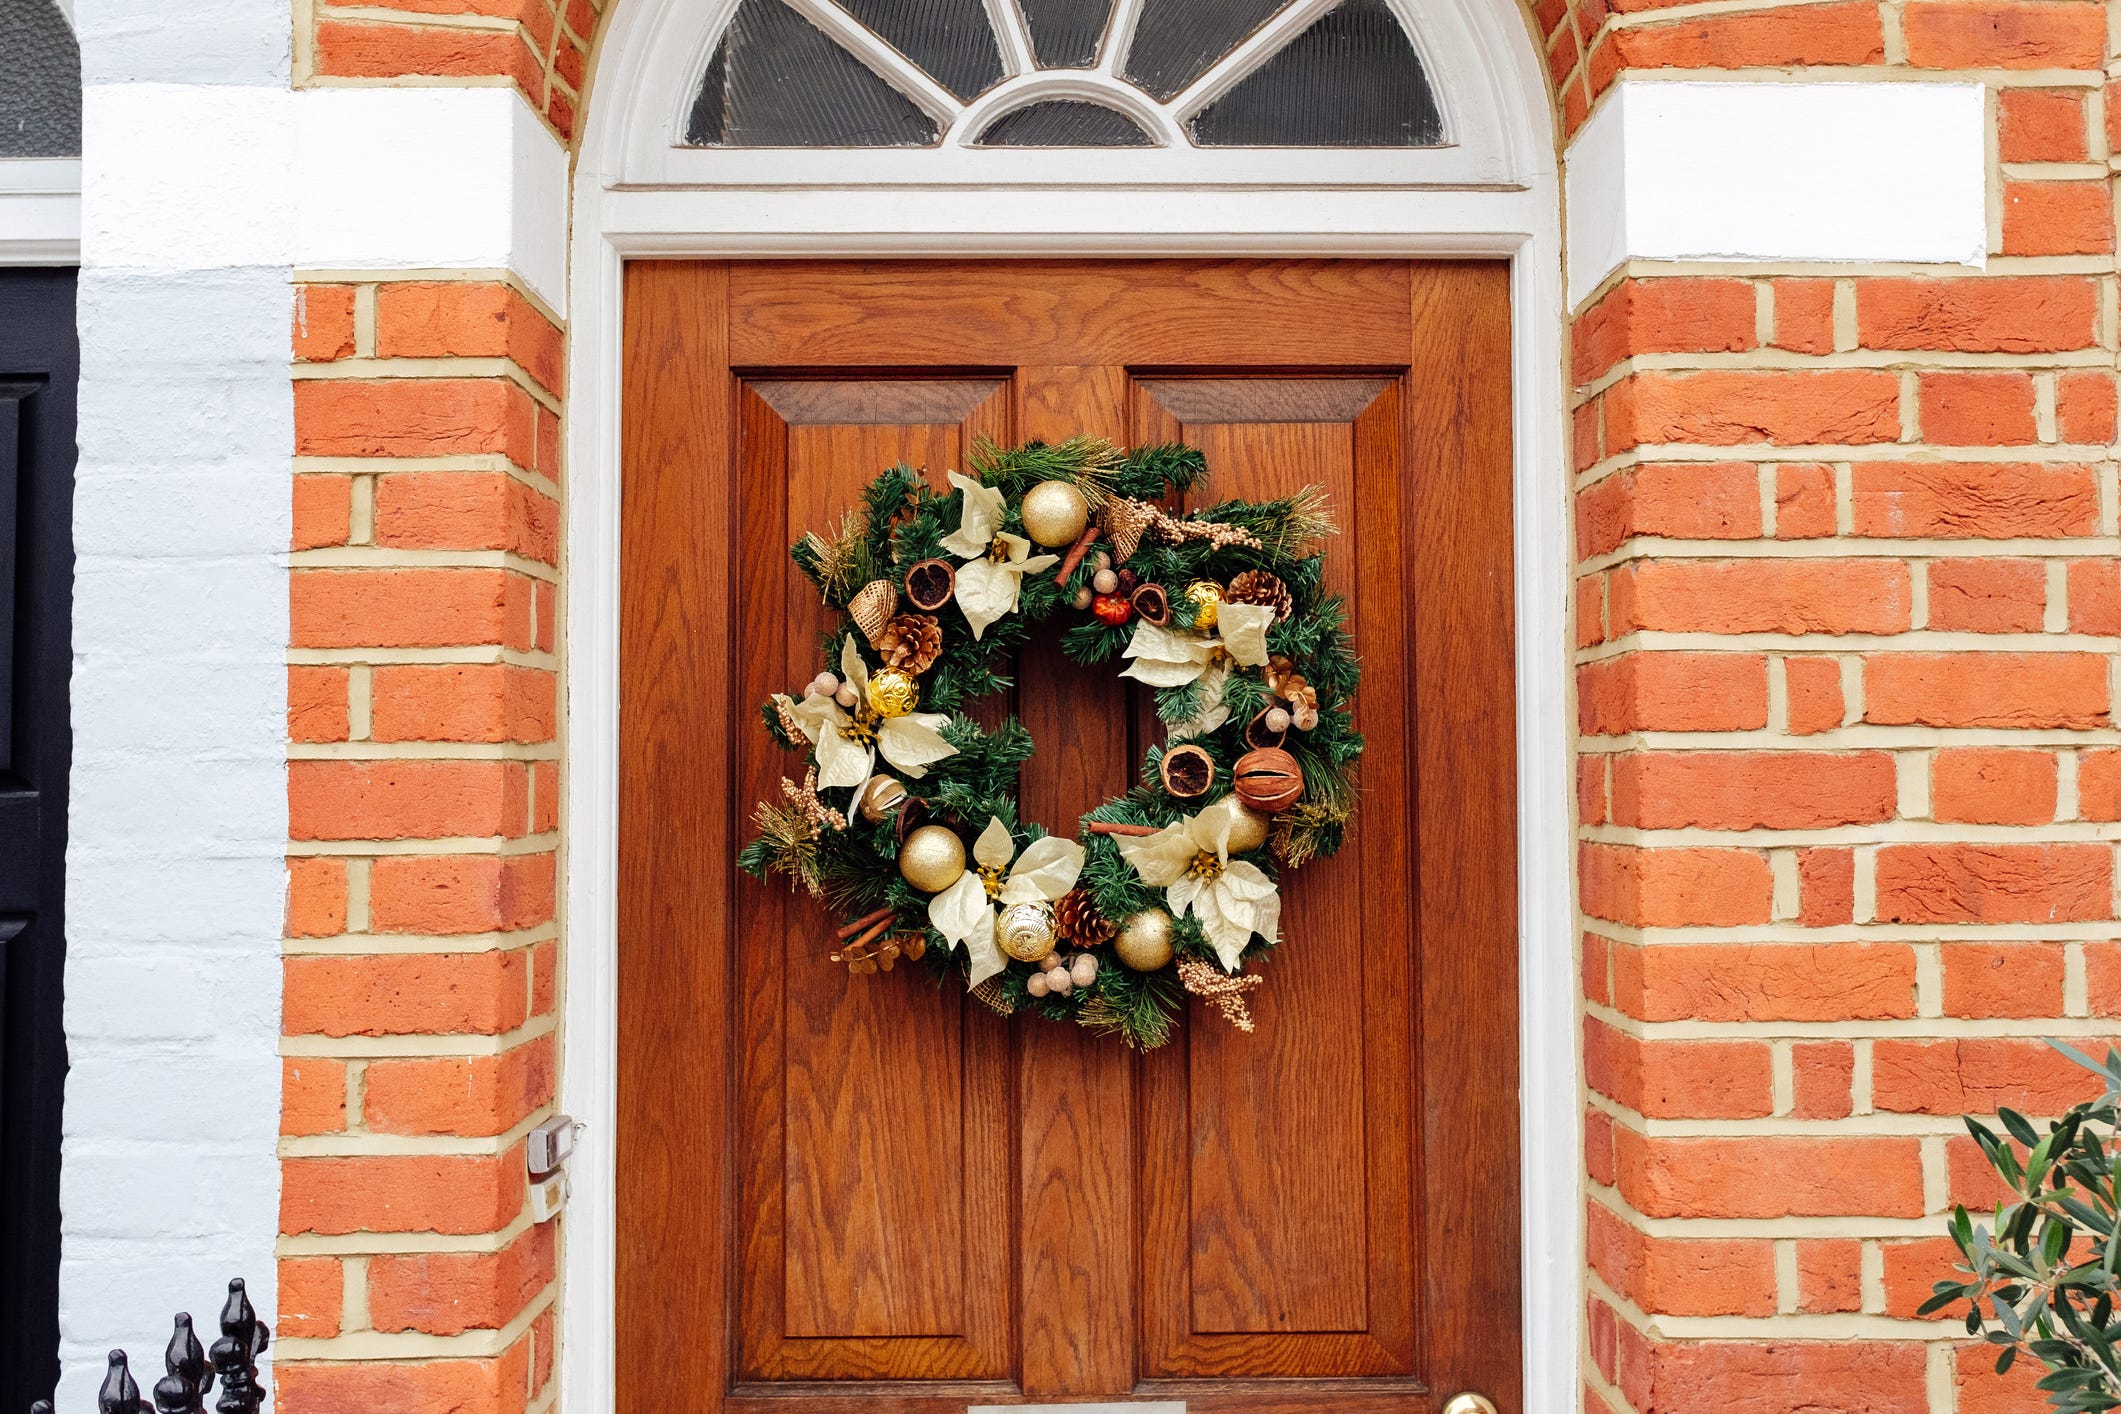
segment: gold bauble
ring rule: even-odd
[[[887,775],[878,775],[871,778],[863,790],[858,805],[863,818],[872,823],[878,823],[888,818],[904,805],[908,795],[907,788],[898,780]]]
[[[1001,911],[997,926],[997,943],[1004,953],[1018,961],[1037,962],[1049,956],[1054,950],[1055,934],[1054,910],[1051,904],[1042,900],[1011,905]]]
[[[912,676],[898,669],[883,669],[871,676],[867,684],[866,693],[868,704],[881,718],[895,718],[904,716],[914,711],[918,704],[919,694],[918,685]]]
[[[1161,909],[1150,909],[1128,918],[1114,943],[1115,952],[1123,965],[1136,972],[1154,972],[1169,964],[1174,954],[1172,938],[1174,925],[1170,914]]]
[[[1189,607],[1194,628],[1205,630],[1216,626],[1219,616],[1219,607],[1222,601],[1221,587],[1212,581],[1198,580],[1188,584],[1183,596]]]
[[[1226,800],[1225,805],[1232,821],[1226,847],[1228,854],[1233,856],[1258,849],[1265,843],[1268,835],[1269,823],[1265,816],[1243,804],[1233,796]]]
[[[898,862],[901,875],[917,889],[930,894],[939,893],[956,883],[965,871],[966,850],[963,842],[952,829],[930,824],[912,831],[901,845]]]
[[[1034,485],[1024,496],[1021,506],[1022,519],[1027,536],[1044,548],[1070,547],[1087,529],[1089,514],[1088,502],[1077,486],[1061,481],[1045,481]]]

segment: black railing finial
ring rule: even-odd
[[[221,1394],[215,1405],[216,1414],[258,1414],[266,1395],[258,1382],[255,1360],[267,1347],[268,1335],[247,1297],[244,1281],[239,1278],[230,1280],[228,1298],[219,1317],[222,1336],[212,1347],[211,1360],[221,1386]]]
[[[143,1414],[142,1403],[138,1387],[129,1369],[126,1353],[122,1349],[110,1351],[108,1372],[99,1392],[98,1401],[99,1414]]]

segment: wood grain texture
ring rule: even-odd
[[[1516,777],[1508,266],[1502,262],[1424,263],[1413,267],[1414,378],[1409,378],[1408,457],[1413,483],[1408,541],[1415,546],[1413,688],[1417,734],[1419,911],[1443,933],[1425,952],[1420,987],[1421,1171],[1438,1177],[1424,1189],[1423,1224],[1436,1259],[1422,1268],[1430,1377],[1441,1393],[1481,1390],[1507,1412],[1521,1408],[1518,1120]]]
[[[659,1359],[624,1362],[620,1414],[687,1408],[785,1413],[956,1414],[968,1405],[1127,1397],[1184,1399],[1194,1414],[1424,1413],[1461,1388],[1518,1411],[1514,803],[1507,276],[1503,265],[1371,262],[1054,262],[636,264],[628,272],[621,868],[620,1321],[657,1332]],[[750,727],[755,701],[811,677],[822,610],[786,558],[790,538],[835,521],[862,480],[901,459],[940,477],[982,433],[1004,442],[1081,432],[1202,444],[1217,472],[1210,499],[1328,483],[1349,532],[1332,545],[1331,581],[1350,595],[1364,667],[1364,807],[1341,855],[1288,877],[1287,948],[1268,967],[1251,1038],[1196,1010],[1177,1044],[1144,1058],[1049,1023],[1001,1022],[914,974],[852,979],[824,959],[832,920],[810,900],[736,876],[729,864],[750,805],[800,764]],[[1117,682],[1032,653],[1013,696],[976,714],[1020,713],[1039,743],[1021,781],[1025,814],[1057,831],[1129,780],[1154,720]]]
[[[739,365],[759,367],[954,364],[962,367],[1083,366],[1404,366],[1409,337],[1408,268],[1401,262],[1195,260],[1183,261],[885,262],[758,262],[734,267],[731,354]]]
[[[739,711],[732,691],[729,558],[697,554],[698,546],[731,544],[730,404],[725,343],[726,267],[717,263],[635,263],[626,275],[621,602],[618,1033],[622,1039],[617,1128],[617,1322],[619,1330],[656,1330],[662,1359],[617,1361],[618,1406],[629,1411],[680,1409],[727,1385],[730,1163],[729,1071],[715,1055],[727,1038],[731,998],[732,750],[747,734],[725,729]],[[700,1056],[700,1064],[669,1064],[679,1056]]]

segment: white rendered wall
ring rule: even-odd
[[[1626,260],[1899,262],[1981,265],[1986,253],[1985,99],[1982,85],[1962,83],[1713,83],[1624,78],[1569,146],[1566,160],[1568,297],[1573,308]]]
[[[92,1408],[104,1350],[121,1343],[152,1371],[176,1307],[210,1317],[228,1276],[245,1276],[263,1313],[273,1310],[279,1096],[279,949],[285,890],[285,662],[292,402],[288,374],[289,271],[284,261],[235,258],[168,236],[175,213],[140,210],[141,173],[124,158],[160,136],[152,113],[114,108],[111,98],[138,85],[209,84],[224,95],[286,91],[292,22],[284,0],[77,0],[84,69],[83,265],[79,286],[82,373],[78,472],[66,1018],[71,1067],[64,1109],[61,1408]],[[164,236],[144,251],[107,238],[117,212]]]

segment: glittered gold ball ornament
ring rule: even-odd
[[[1089,506],[1083,494],[1075,485],[1060,481],[1045,481],[1033,486],[1023,497],[1021,512],[1026,534],[1039,545],[1049,548],[1069,546],[1082,536],[1088,524]]]
[[[1184,616],[1190,619],[1193,627],[1204,630],[1216,626],[1219,616],[1219,608],[1223,598],[1221,587],[1212,581],[1198,579],[1188,584],[1183,592]]]
[[[966,855],[965,846],[957,834],[947,827],[932,825],[921,827],[910,833],[901,846],[898,862],[901,875],[917,889],[930,894],[940,893],[955,883],[964,874]]]
[[[1237,800],[1231,798],[1226,806],[1233,820],[1227,843],[1227,853],[1234,856],[1258,849],[1265,843],[1268,835],[1269,823],[1265,816],[1253,810]]]
[[[1004,953],[1018,961],[1037,962],[1053,953],[1055,940],[1054,912],[1051,904],[1043,901],[1015,903],[1002,910],[997,925],[997,942]]]
[[[907,673],[897,669],[884,669],[871,676],[867,684],[866,693],[868,704],[880,717],[895,718],[904,716],[914,711],[918,704],[919,690],[914,678]]]
[[[1169,964],[1174,954],[1173,934],[1174,924],[1170,914],[1162,909],[1149,909],[1128,918],[1115,941],[1114,948],[1121,963],[1133,971],[1154,972]]]
[[[865,820],[875,824],[885,820],[904,806],[908,795],[907,788],[895,778],[885,775],[878,775],[871,778],[863,790],[859,804],[860,813]]]

